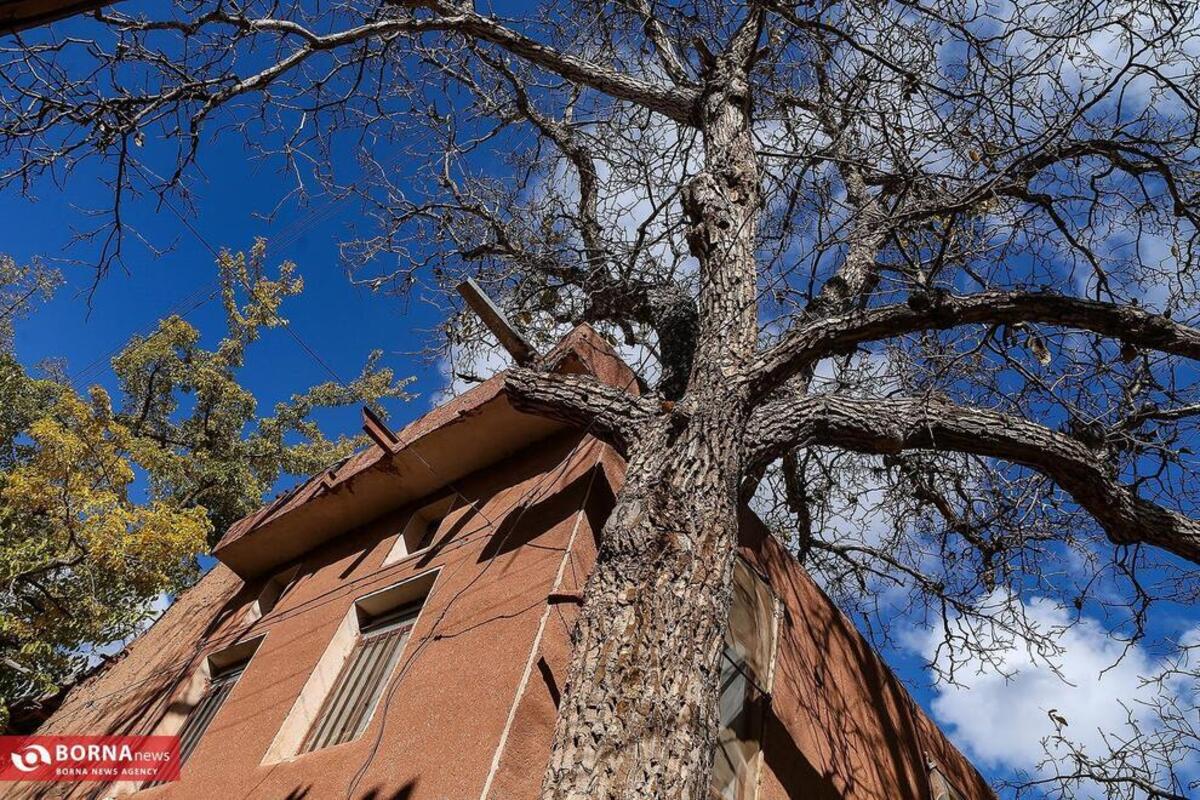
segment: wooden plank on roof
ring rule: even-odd
[[[532,362],[538,355],[536,351],[476,282],[469,278],[457,286],[459,292],[470,307],[493,334],[518,365],[525,366]]]

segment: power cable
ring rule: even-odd
[[[313,206],[268,241],[271,248],[281,250],[289,246],[310,230],[312,225],[328,218],[346,197],[331,193],[330,197],[321,204]],[[163,316],[177,315],[185,317],[216,297],[220,293],[221,285],[219,279],[202,284],[167,308]],[[95,358],[72,376],[70,382],[82,391],[85,383],[93,378],[125,345],[127,339]],[[162,201],[191,233],[215,258],[219,252],[164,195]],[[150,322],[133,334],[151,338],[158,334],[154,329],[158,322]],[[380,162],[379,169],[386,169],[402,159],[403,153],[397,152]],[[305,343],[292,331],[287,329],[297,343],[317,361],[321,361],[320,356]],[[132,163],[133,168],[149,184],[150,178],[142,164]],[[328,373],[337,375],[324,363],[321,367]],[[357,184],[350,184],[351,190]]]
[[[483,569],[453,596],[447,603],[442,612],[396,676],[392,678],[384,698],[383,710],[380,714],[380,725],[368,757],[347,787],[346,798],[350,800],[354,792],[378,754],[387,720],[387,710],[396,691],[412,666],[428,644],[438,638],[435,632],[455,602],[469,589],[488,572],[495,560],[491,559],[484,565]],[[581,434],[579,441],[560,465],[559,472],[565,471],[566,466],[572,463],[579,448],[588,438],[595,426],[597,420],[603,414],[598,414],[591,419]],[[497,548],[497,552],[502,549],[509,536],[519,528],[520,521],[530,506],[526,505],[522,509],[515,523],[505,532],[504,537]],[[636,376],[633,376],[622,391],[627,392],[636,385]],[[612,410],[611,399],[604,411]]]
[[[424,638],[420,641],[396,676],[389,681],[379,727],[370,754],[347,788],[347,799],[351,796],[369,769],[378,753],[387,719],[386,712],[400,684],[429,644],[441,637],[436,632],[451,609],[460,598],[488,573],[495,559],[490,559],[485,566],[450,598]],[[295,331],[272,312],[276,319],[311,358],[341,386],[348,388],[332,367]],[[556,480],[573,464],[581,446],[587,441],[600,415],[590,421],[581,434],[578,441],[556,469],[545,477],[545,481]],[[542,482],[538,482],[516,502],[521,507],[516,520],[505,533],[497,549],[502,549],[510,536],[518,529],[525,514],[531,506],[530,499],[542,489]],[[163,201],[195,238],[217,258],[218,251],[165,196]],[[487,522],[490,534],[494,535],[500,529],[482,510],[475,501],[465,495],[451,481],[446,480],[443,484],[475,511]],[[438,481],[445,480],[414,446],[412,451]],[[95,702],[133,688],[135,684],[126,686],[114,693],[90,700],[80,711],[94,707]],[[636,377],[628,382],[623,391],[627,392],[636,385]],[[205,641],[203,649],[208,649],[212,641]],[[195,659],[194,655],[185,663],[189,664]],[[245,635],[245,631],[238,631],[239,636]]]

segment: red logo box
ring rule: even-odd
[[[36,736],[0,736],[0,781],[61,782],[110,782],[125,781],[142,782],[178,780],[180,767],[178,736]]]

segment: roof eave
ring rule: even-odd
[[[393,510],[398,509],[565,429],[564,424],[514,409],[504,391],[504,372],[422,416],[399,433],[397,444],[390,450],[377,444],[311,479],[233,525],[211,553],[245,580],[259,576],[352,529]],[[544,360],[549,369],[565,372],[588,372],[603,381],[637,393],[633,373],[602,338],[588,326],[578,326]]]

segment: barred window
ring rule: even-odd
[[[204,693],[188,715],[179,732],[179,757],[181,766],[186,763],[196,748],[207,729],[232,691],[248,664],[248,658],[225,667],[211,676]],[[157,781],[146,784],[146,788],[161,785],[166,781]]]
[[[207,728],[231,692],[248,663],[244,661],[226,668],[211,679],[207,691],[191,712],[179,734],[180,740],[180,762],[185,763],[196,747]]]
[[[349,741],[357,737],[366,727],[396,665],[420,609],[418,602],[365,621],[358,639],[329,693],[302,746],[301,752],[309,752]]]

